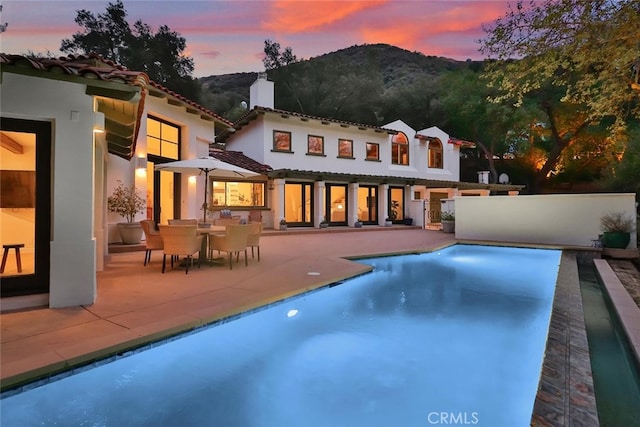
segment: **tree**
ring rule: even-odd
[[[71,39],[62,39],[60,51],[73,54],[95,52],[104,58],[111,60],[132,70],[143,71],[154,81],[176,92],[196,101],[200,99],[200,86],[197,81],[191,77],[194,69],[194,60],[184,54],[187,40],[164,24],[155,33],[151,27],[140,20],[136,21],[132,28],[126,20],[127,13],[121,0],[107,4],[106,12],[96,16],[86,10],[78,10],[75,21],[83,30],[72,35]]]
[[[293,53],[291,47],[287,47],[281,52],[281,45],[277,42],[268,39],[264,41],[264,50],[265,56],[263,59],[263,63],[266,71],[276,69],[297,62],[297,58]]]
[[[490,99],[495,102],[511,101],[517,106],[521,105],[527,96],[533,96],[540,101],[540,107],[545,114],[552,143],[546,161],[538,171],[535,184],[536,190],[556,166],[564,149],[575,143],[590,126],[608,125],[609,138],[614,143],[623,139],[627,121],[640,116],[639,91],[632,90],[634,67],[640,56],[638,41],[640,37],[640,3],[634,0],[609,1],[605,0],[547,0],[541,4],[532,3],[529,9],[520,1],[492,26],[483,28],[488,35],[481,43],[481,51],[491,59],[487,66],[485,75],[490,85],[501,91]]]
[[[586,106],[587,119],[594,121],[613,115],[615,121],[611,131],[615,132],[624,126],[628,117],[640,117],[639,91],[630,90],[640,55],[640,3],[636,0],[546,0],[541,4],[526,8],[519,0],[514,11],[511,7],[504,18],[497,20],[493,26],[483,27],[488,36],[481,43],[481,53],[498,60],[489,63],[487,74],[491,82],[502,90],[503,95],[496,99],[514,99],[518,102],[528,93],[550,83],[565,90],[561,100]]]
[[[480,74],[469,69],[452,72],[444,75],[440,83],[442,88],[446,88],[438,98],[439,108],[444,114],[444,125],[451,134],[458,138],[473,141],[479,147],[491,173],[491,182],[497,182],[498,175],[494,160],[521,154],[517,152],[517,144],[523,135],[530,127],[530,123],[535,120],[535,109],[530,106],[517,109],[506,103],[489,103],[486,98],[496,93],[480,78]],[[527,134],[526,140],[530,140]]]

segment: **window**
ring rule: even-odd
[[[265,207],[265,182],[233,182],[213,181],[212,186],[210,206],[214,209],[225,207]]]
[[[169,159],[179,159],[180,135],[180,130],[178,126],[150,117],[147,118],[147,153],[153,155]]]
[[[441,141],[437,137],[429,141],[428,150],[428,168],[434,168],[443,169],[443,150]]]
[[[407,137],[403,132],[400,132],[392,137],[392,164],[407,165],[409,164],[409,141]]]
[[[353,158],[353,142],[352,140],[344,139],[338,139],[338,157],[347,158]]]
[[[308,149],[307,154],[316,155],[324,155],[324,137],[312,135],[308,135]]]
[[[379,144],[375,143],[366,143],[366,160],[380,161],[379,160]]]
[[[291,132],[289,132],[274,130],[273,133],[273,151],[283,151],[290,152],[292,151],[291,142]]]

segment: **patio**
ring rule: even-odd
[[[229,316],[352,276],[366,272],[369,268],[342,258],[372,255],[429,251],[455,243],[454,235],[415,227],[398,226],[390,228],[375,227],[359,229],[340,229],[266,232],[261,241],[262,253],[261,261],[251,260],[247,268],[241,263],[231,271],[225,264],[192,268],[187,276],[181,268],[161,273],[161,252],[153,253],[149,265],[143,267],[144,251],[128,252],[113,254],[107,268],[98,274],[98,299],[92,306],[57,309],[40,309],[2,314],[1,376],[3,389],[74,366],[80,366],[100,357],[111,355]],[[554,308],[553,330],[567,338],[561,352],[555,346],[547,356],[573,354],[576,348],[575,337],[579,339],[578,365],[584,378],[577,378],[566,363],[569,358],[561,357],[561,366],[556,365],[546,380],[560,382],[552,387],[560,393],[552,397],[547,390],[541,390],[536,407],[535,425],[565,425],[577,421],[589,424],[595,413],[588,356],[584,360],[586,339],[574,330],[567,336],[569,317],[563,316],[555,320],[556,313],[570,310],[572,326],[581,320],[581,305],[569,304],[578,291],[575,268],[566,268],[564,261],[558,283],[571,297],[557,299],[556,303],[566,307]],[[569,400],[577,402],[567,406]]]

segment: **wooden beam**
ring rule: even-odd
[[[15,154],[24,154],[24,147],[19,143],[9,136],[3,132],[0,135],[0,146],[6,149]]]

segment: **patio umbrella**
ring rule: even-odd
[[[155,166],[155,170],[162,170],[183,173],[189,173],[198,172],[205,175],[205,190],[203,207],[204,213],[204,221],[206,221],[207,203],[207,195],[208,177],[223,178],[229,179],[238,178],[244,178],[259,175],[259,174],[251,171],[225,162],[210,156],[204,156],[192,159],[182,160],[159,164]]]

